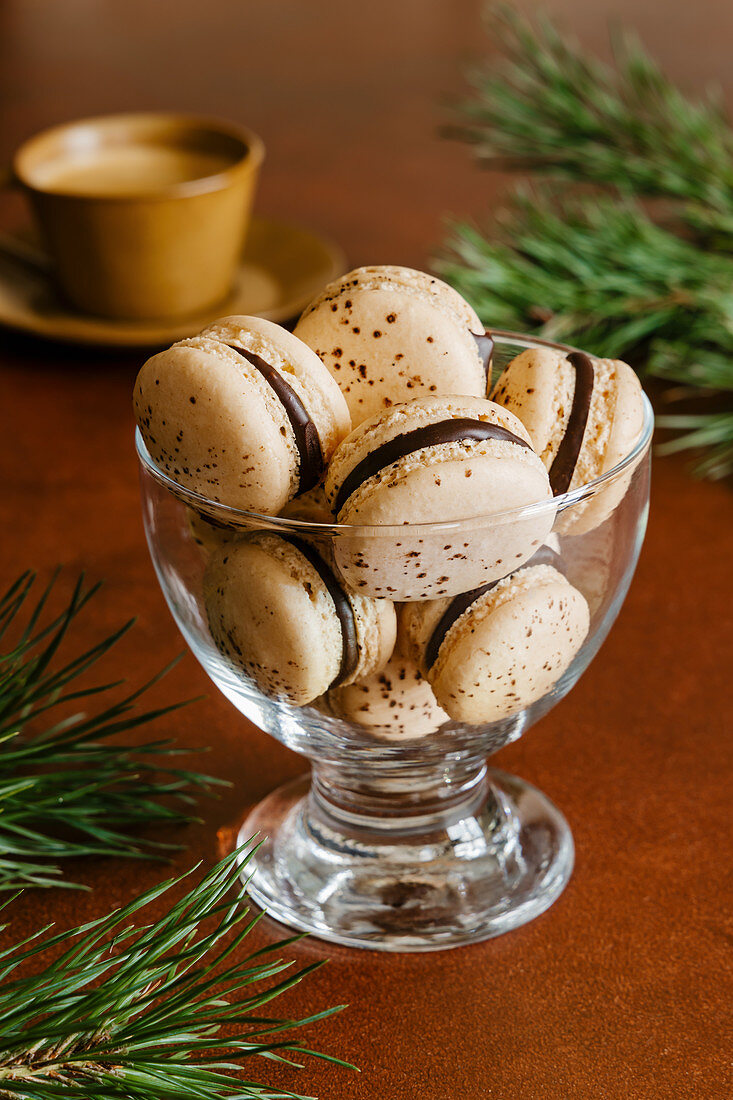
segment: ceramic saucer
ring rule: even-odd
[[[346,270],[344,256],[336,245],[306,229],[276,220],[253,218],[232,294],[212,311],[174,321],[129,322],[99,318],[75,312],[57,295],[46,264],[29,261],[35,250],[27,246],[28,259],[22,258],[26,248],[19,239],[16,248],[0,243],[0,325],[57,341],[111,347],[130,347],[166,344],[194,333],[217,317],[235,313],[258,315],[281,323],[296,317],[325,284]]]

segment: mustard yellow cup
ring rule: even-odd
[[[182,317],[216,306],[228,296],[242,251],[264,147],[262,141],[248,129],[229,122],[175,113],[147,112],[96,117],[64,124],[41,132],[24,143],[12,159],[12,179],[27,195],[40,228],[62,293],[78,310],[103,317],[133,320]]]

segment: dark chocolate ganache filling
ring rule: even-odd
[[[509,441],[531,450],[530,445],[522,439],[499,425],[466,418],[456,418],[425,425],[395,437],[373,450],[353,468],[344,480],[336,496],[333,507],[335,516],[339,513],[348,499],[362,484],[399,459],[424,448],[455,442],[492,440]]]
[[[507,577],[537,565],[550,565],[561,572],[565,572],[562,558],[550,547],[543,544],[530,559],[511,573],[468,592],[459,594],[450,601],[435,627],[425,648],[424,661],[427,671],[436,663],[440,647],[450,629],[462,614],[466,611],[482,596],[494,588]]]
[[[478,352],[483,364],[484,373],[488,389],[491,378],[492,360],[494,345],[494,341],[488,330],[481,334],[471,332],[477,346]]]
[[[592,360],[583,352],[573,352],[566,357],[575,369],[575,384],[571,409],[566,429],[549,471],[550,485],[555,496],[566,492],[570,485],[581,449],[590,408],[594,382],[594,368]]]
[[[356,672],[359,660],[359,650],[354,609],[348,597],[340,585],[334,573],[313,547],[298,538],[288,536],[284,539],[298,550],[318,573],[334,603],[337,616],[340,624],[343,644],[340,668],[330,687],[337,687]]]
[[[263,377],[275,394],[282,405],[292,427],[300,460],[298,493],[302,493],[316,486],[321,479],[324,468],[324,461],[320,438],[316,426],[298,395],[279,372],[256,354],[234,344],[226,344],[245,358]]]

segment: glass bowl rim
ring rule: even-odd
[[[650,444],[654,425],[654,414],[646,393],[642,390],[643,422],[640,436],[630,451],[608,471],[571,491],[528,505],[456,520],[400,525],[361,525],[321,523],[243,510],[210,499],[179,484],[155,464],[146,446],[139,428],[135,428],[135,444],[141,466],[157,481],[181,501],[205,516],[214,514],[219,519],[230,519],[235,527],[266,528],[276,532],[308,534],[323,537],[335,536],[394,537],[399,533],[404,534],[407,526],[411,532],[442,534],[470,528],[533,518],[544,513],[563,511],[595,495],[599,488],[621,476],[627,470],[634,467]],[[528,348],[545,347],[568,353],[582,350],[575,347],[528,335],[494,328],[487,330],[496,343],[510,343]]]

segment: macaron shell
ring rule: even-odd
[[[514,413],[524,424],[538,453],[547,467],[551,466],[566,429],[572,405],[575,386],[575,370],[562,353],[549,349],[531,349],[522,353],[511,362],[499,378],[491,399]],[[641,386],[635,372],[626,364],[618,360],[595,359],[593,392],[581,449],[570,485],[571,491],[608,471],[628,454],[640,436],[643,423],[643,402]]]
[[[601,360],[602,363],[612,366],[614,370],[614,383],[612,424],[610,436],[605,451],[602,473],[610,470],[631,451],[638,441],[642,433],[644,420],[643,393],[640,381],[634,370],[624,362],[616,360]]]
[[[396,637],[396,616],[393,604],[388,600],[375,600],[342,588],[350,603],[355,626],[358,657],[355,668],[341,683],[347,684],[382,668],[392,655]],[[339,629],[339,666],[327,686],[331,684],[339,672],[343,650],[343,634],[333,601],[319,573],[296,545],[279,535],[262,533],[250,537],[250,541],[260,546],[285,567],[305,589],[311,602],[318,606],[322,614],[327,618],[330,632],[331,615],[336,616]],[[301,541],[311,547],[339,581],[334,566],[331,543],[327,541],[319,544],[312,537]],[[328,609],[327,616],[324,607]]]
[[[531,449],[509,441],[490,440],[433,445],[404,456],[364,482],[347,500],[337,515],[340,523],[376,527],[374,534],[343,535],[335,544],[335,560],[341,574],[355,591],[399,601],[428,600],[465,591],[501,577],[527,559],[545,539],[554,522],[554,508],[548,507],[524,518],[494,519],[493,514],[552,499],[546,469]],[[500,425],[526,440],[527,432],[510,413],[485,400],[460,397],[419,398],[360,425],[335,453],[326,481],[326,495],[333,503],[343,482],[364,457],[395,437],[426,425],[464,417]],[[436,531],[405,526],[470,520],[454,530]],[[394,529],[380,536],[379,528],[385,525]]]
[[[570,413],[574,388],[574,370],[562,352],[543,348],[526,350],[512,360],[501,374],[490,399],[510,411],[522,422],[532,441],[535,450],[549,469],[565,430]]]
[[[331,690],[326,698],[331,712],[364,728],[379,740],[406,741],[422,738],[434,733],[449,719],[446,713],[438,706],[431,688],[413,661],[396,654],[382,670],[351,685]]]
[[[404,528],[404,534],[391,533],[386,537],[349,535],[336,541],[335,556],[339,571],[351,587],[375,597],[387,597],[398,601],[429,600],[465,591],[501,577],[532,555],[551,530],[555,516],[553,508],[537,514],[504,522],[488,518],[437,532],[427,528]],[[470,459],[447,461],[425,467],[415,467],[395,481],[390,492],[375,488],[370,498],[348,514],[347,522],[398,526],[419,508],[418,515],[442,516],[442,520],[461,519],[481,499],[488,514],[497,510],[497,486],[515,506],[542,498],[544,483],[535,471],[520,464],[510,474],[500,466],[501,458],[491,452],[491,445]],[[465,489],[469,479],[474,497]],[[512,444],[497,444],[498,449]],[[450,502],[441,508],[442,499]]]
[[[578,651],[588,631],[589,615],[586,600],[558,571],[549,566],[537,566],[523,570],[503,582],[460,617],[447,633],[428,676],[439,704],[454,720],[472,724],[490,723],[516,714],[550,692]]]
[[[518,416],[526,427],[545,466],[550,469],[568,425],[575,387],[575,370],[562,353],[551,349],[532,349],[522,353],[511,362],[499,378],[492,398]],[[641,386],[635,373],[625,362],[595,358],[593,390],[581,448],[569,487],[571,491],[584,485],[610,470],[630,452],[639,438],[643,424],[643,399]],[[624,474],[601,487],[584,501],[562,511],[558,518],[558,530],[564,533],[582,533],[593,529],[609,517],[624,497],[631,477]]]
[[[333,601],[319,572],[297,546],[277,535],[261,533],[219,548],[211,557],[204,579],[204,595],[211,632],[219,651],[250,676],[264,693],[303,706],[324,693],[340,673],[343,653],[343,630]],[[348,593],[353,612],[358,652],[357,665],[345,683],[383,668],[393,652],[396,634],[396,615],[391,601],[374,601]],[[319,556],[329,565],[325,549]]]
[[[276,514],[297,489],[297,454],[284,410],[266,383],[243,372],[235,352],[189,342],[176,345],[150,358],[141,369],[135,387],[135,413],[143,438],[154,462],[175,481],[209,499],[236,508]]]
[[[465,320],[466,310],[461,314],[454,302],[455,291],[429,293],[421,283],[399,281],[390,275],[375,276],[372,269],[361,269],[328,289],[319,301],[303,314],[294,332],[316,352],[344,393],[355,426],[379,411],[423,393],[461,393],[485,397],[486,379],[479,351]],[[477,317],[477,332],[484,332]]]
[[[240,315],[234,315],[217,320],[203,330],[201,335],[239,346],[258,355],[281,372],[297,392],[317,427],[325,461],[329,460],[336,446],[351,431],[351,421],[347,405],[339,388],[318,357],[304,342],[282,327],[263,318]]]
[[[424,271],[397,265],[366,265],[345,276],[330,285],[335,286],[340,281],[349,284],[357,274],[365,285],[380,285],[387,284],[409,290],[419,291],[430,296],[440,307],[451,311],[473,332],[483,332],[483,326],[477,313],[467,300],[451,285]]]
[[[555,528],[559,534],[579,536],[591,533],[608,521],[612,524],[616,522],[614,517],[617,510],[625,508],[629,490],[637,477],[641,457],[629,468],[595,487],[586,497],[568,507],[559,509],[555,523]],[[633,505],[628,505],[633,510]]]
[[[479,442],[456,442],[429,447],[406,456],[387,467],[353,493],[339,513],[339,523],[350,524],[383,525],[419,524],[467,520],[479,515],[488,516],[551,498],[545,470],[534,454],[506,441],[487,440]]]
[[[611,360],[596,360],[596,382],[582,450],[571,485],[574,489],[610,471],[631,452],[641,436],[644,417],[642,388],[635,372],[624,362]],[[560,533],[580,535],[592,531],[609,519],[624,500],[638,465],[637,461],[626,470],[600,485],[586,499],[558,513],[557,529]]]
[[[327,473],[325,487],[328,500],[333,505],[342,484],[354,468],[371,453],[391,440],[410,431],[454,418],[473,419],[496,425],[508,430],[525,442],[531,444],[531,439],[521,420],[508,410],[483,398],[452,394],[439,395],[419,395],[390,409],[380,411],[358,425],[341,443],[334,454]],[[537,460],[525,456],[525,460],[537,464]]]
[[[285,699],[295,705],[305,705],[326,691],[338,673],[342,654],[342,636],[340,624],[331,600],[315,570],[295,548],[281,540],[274,541],[271,536],[257,536],[223,548],[212,556],[205,576],[204,594],[211,633],[219,651],[232,663],[251,677],[262,692],[270,696]]]
[[[359,595],[351,591],[349,595],[355,615],[360,652],[359,664],[352,676],[344,680],[342,684],[347,685],[381,670],[392,656],[396,639],[396,613],[392,602],[387,599],[373,599]]]

